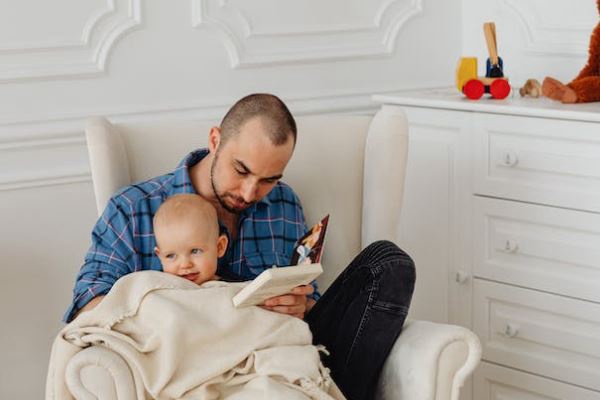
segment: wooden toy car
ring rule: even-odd
[[[485,23],[484,30],[488,51],[490,56],[487,61],[486,72],[486,77],[477,77],[477,59],[474,57],[463,57],[460,59],[456,74],[456,83],[458,90],[470,99],[476,100],[481,98],[484,93],[489,93],[493,99],[504,99],[509,95],[511,89],[508,80],[503,73],[503,64],[502,59],[498,57],[496,44],[495,25],[492,23]]]

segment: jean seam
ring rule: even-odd
[[[371,309],[374,303],[373,299],[375,298],[378,292],[379,288],[379,277],[382,267],[372,268],[374,269],[369,268],[369,272],[374,275],[373,281],[371,287],[369,290],[369,296],[366,303],[365,308],[361,317],[361,321],[358,328],[355,336],[351,345],[344,363],[347,366],[350,359],[353,353],[353,351],[363,331],[367,321],[370,314]]]

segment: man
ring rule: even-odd
[[[249,280],[273,264],[288,265],[295,242],[307,231],[300,200],[290,187],[281,182],[285,167],[292,156],[296,140],[296,124],[285,104],[274,95],[254,94],[241,99],[227,112],[220,126],[210,129],[208,148],[194,151],[183,160],[174,172],[122,189],[112,197],[92,233],[92,244],[77,279],[73,302],[65,316],[67,322],[80,312],[95,307],[119,277],[131,272],[150,269],[161,270],[160,262],[152,251],[156,245],[152,224],[153,215],[167,197],[180,193],[197,193],[215,206],[222,230],[229,238],[229,245],[224,256],[219,259],[217,274],[226,280]],[[372,397],[380,370],[401,329],[409,307],[415,280],[414,263],[404,252],[390,242],[376,242],[362,251],[331,286],[322,298],[314,286],[308,285],[295,288],[292,293],[268,299],[263,306],[273,311],[305,319],[313,333],[315,344],[324,344],[331,354],[322,361],[331,369],[334,380],[349,399],[366,399]]]

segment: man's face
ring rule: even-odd
[[[211,169],[211,182],[217,199],[222,207],[232,213],[239,213],[261,199],[270,192],[281,177],[286,166],[292,155],[294,144],[291,136],[286,143],[278,146],[273,144],[265,131],[261,118],[253,118],[248,121],[240,128],[240,132],[221,145],[216,148],[215,155]]]

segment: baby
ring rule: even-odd
[[[168,198],[159,208],[153,219],[154,232],[157,244],[154,250],[161,262],[164,272],[179,276],[199,284],[216,279],[217,259],[225,254],[228,242],[227,236],[219,234],[219,226],[216,211],[212,205],[197,194],[178,194]]]

